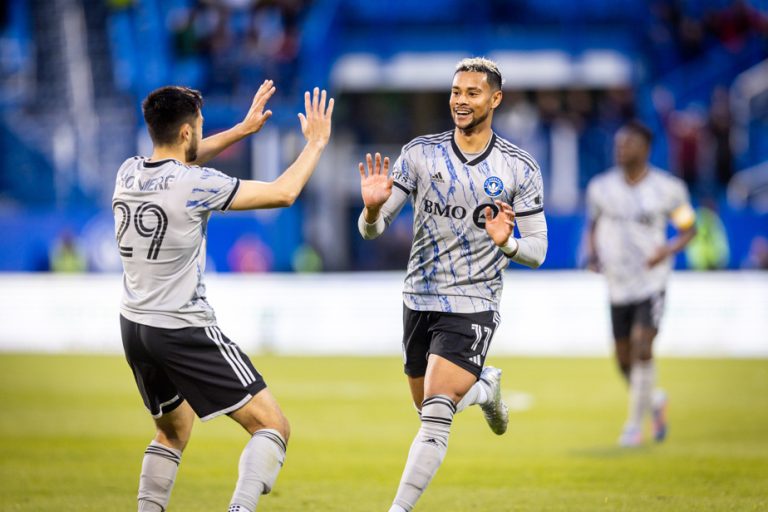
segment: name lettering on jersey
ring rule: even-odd
[[[425,199],[423,203],[423,210],[427,213],[435,215],[442,216],[447,218],[462,219],[468,214],[465,208],[461,206],[454,206],[450,204],[441,205],[440,203]]]
[[[118,185],[123,188],[130,189],[136,187],[141,191],[150,191],[167,190],[170,188],[170,184],[175,180],[175,175],[161,176],[142,180],[133,175],[124,175],[119,178]]]
[[[501,179],[495,176],[491,176],[486,179],[483,186],[485,192],[487,196],[492,197],[497,197],[503,193],[504,187],[503,183]]]

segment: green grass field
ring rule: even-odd
[[[670,395],[670,436],[667,443],[623,451],[614,445],[625,413],[626,391],[608,359],[493,359],[488,362],[504,368],[504,392],[525,406],[524,392],[532,397],[529,406],[513,413],[508,433],[499,438],[490,432],[476,407],[457,415],[446,460],[418,506],[416,511],[768,511],[768,360],[660,360],[659,376]],[[0,510],[6,511],[135,511],[135,493],[143,451],[153,433],[151,421],[142,406],[127,365],[121,357],[0,355]],[[261,499],[259,511],[386,511],[395,492],[404,461],[418,423],[397,358],[288,358],[260,357],[253,358],[291,421],[293,432],[286,463],[273,493]],[[170,511],[224,511],[235,483],[238,456],[248,437],[233,421],[223,418],[197,425],[185,454],[170,505]]]

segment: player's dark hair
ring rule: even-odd
[[[490,85],[492,91],[500,90],[503,84],[503,80],[497,64],[494,62],[488,59],[480,57],[462,59],[457,65],[454,75],[460,72],[480,72],[486,74],[488,84]]]
[[[640,121],[635,119],[629,121],[623,125],[622,129],[629,131],[638,135],[642,137],[645,141],[648,147],[650,147],[653,141],[653,133],[651,129],[646,125]]]
[[[143,115],[151,138],[155,145],[171,145],[176,143],[180,126],[185,123],[192,124],[203,104],[201,92],[190,88],[178,86],[166,86],[155,90],[148,95],[142,104]]]

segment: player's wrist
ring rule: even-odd
[[[364,219],[367,224],[374,224],[378,221],[380,217],[380,213],[381,209],[377,208],[368,207],[366,206],[364,210],[364,216],[363,214]]]
[[[240,122],[231,128],[231,133],[239,140],[251,135],[255,134],[258,130],[249,129],[249,128],[244,122]]]
[[[498,247],[506,254],[506,255],[510,257],[514,256],[517,252],[519,248],[519,244],[516,238],[511,234],[506,241]]]

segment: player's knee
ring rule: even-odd
[[[155,440],[159,443],[181,451],[183,451],[188,443],[191,436],[191,429],[175,430],[158,428],[156,433]]]
[[[286,442],[290,436],[290,424],[279,408],[259,406],[255,404],[251,404],[231,415],[249,434],[253,435],[256,431],[264,429],[272,429],[280,433]]]

